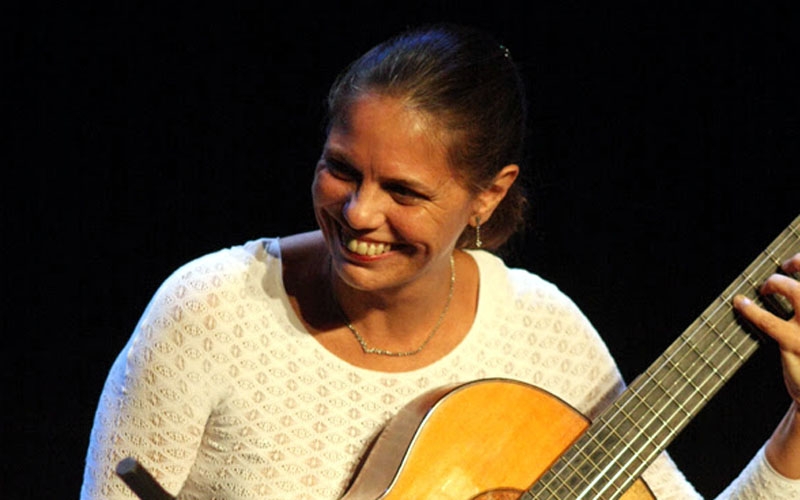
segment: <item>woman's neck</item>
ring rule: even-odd
[[[413,355],[396,357],[366,353],[347,324],[348,320],[370,347],[392,351],[414,351],[424,341],[436,324],[445,303],[449,286],[449,265],[434,278],[434,291],[408,286],[382,290],[378,293],[368,293],[345,286],[336,299],[344,301],[340,310],[333,298],[327,248],[319,233],[306,233],[281,239],[281,250],[285,287],[290,301],[298,317],[320,344],[335,355],[352,364],[365,368],[381,371],[406,371],[423,367],[436,361],[456,347],[470,330],[477,310],[478,290],[478,268],[472,257],[461,251],[454,252],[455,272],[456,276],[451,303],[434,335],[421,351]]]

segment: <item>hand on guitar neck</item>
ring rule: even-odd
[[[786,320],[762,308],[746,297],[738,296],[734,299],[734,306],[750,322],[777,342],[780,351],[785,383],[792,401],[791,407],[771,437],[766,448],[766,455],[772,466],[780,473],[787,477],[800,479],[800,280],[800,254],[796,254],[781,266],[786,275],[776,273],[766,280],[760,291],[764,295],[776,294],[786,298],[794,310],[793,315]]]

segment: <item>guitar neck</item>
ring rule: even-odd
[[[748,332],[752,330],[735,314],[732,305],[733,296],[739,294],[761,301],[757,291],[761,283],[778,269],[782,260],[800,251],[800,215],[770,245],[684,332],[616,401],[601,413],[588,429],[521,498],[526,499],[615,499],[622,495],[650,464],[758,348],[758,340]],[[792,314],[788,302],[778,299],[768,306],[778,306],[786,314]]]

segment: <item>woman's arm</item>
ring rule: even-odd
[[[763,309],[745,297],[737,296],[734,301],[734,306],[745,318],[777,342],[780,349],[784,378],[792,403],[787,413],[767,443],[765,451],[767,459],[774,469],[784,476],[793,479],[800,479],[800,282],[789,276],[774,274],[761,287],[761,294],[779,294],[785,296],[791,303],[795,311],[791,318],[784,320]],[[800,254],[796,254],[782,265],[783,270],[790,275],[800,273]]]
[[[213,406],[214,391],[208,390],[209,384],[201,363],[206,358],[191,354],[204,352],[203,339],[185,333],[200,330],[204,315],[208,314],[202,298],[176,273],[157,292],[136,327],[130,339],[112,366],[99,399],[87,454],[81,498],[87,500],[136,498],[132,490],[116,475],[116,466],[125,458],[132,457],[141,462],[171,494],[176,494],[184,484],[200,447],[205,424]]]

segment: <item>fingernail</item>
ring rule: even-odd
[[[738,295],[734,297],[734,304],[738,307],[744,307],[748,306],[753,302],[748,298],[742,295]]]

